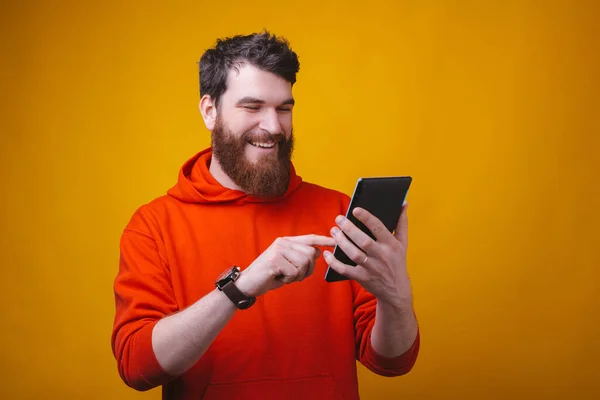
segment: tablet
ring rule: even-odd
[[[410,176],[397,176],[393,177],[381,177],[359,178],[357,181],[348,210],[345,216],[360,229],[372,238],[375,239],[372,233],[352,214],[352,210],[356,207],[364,208],[380,220],[390,232],[394,231],[396,227],[401,213],[402,207],[412,180]],[[343,281],[349,279],[329,267],[325,276],[325,280],[329,282]],[[347,265],[356,266],[356,264],[336,245],[333,254],[338,260]]]

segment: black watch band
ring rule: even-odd
[[[254,304],[257,298],[245,294],[235,285],[235,281],[239,276],[241,271],[239,267],[235,266],[230,270],[226,271],[216,282],[216,287],[224,293],[234,304],[237,308],[243,310],[248,308]]]

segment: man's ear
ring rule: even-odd
[[[209,131],[213,131],[216,122],[217,112],[217,107],[213,98],[209,95],[204,95],[201,99],[199,104],[199,108],[206,127]]]

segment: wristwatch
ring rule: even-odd
[[[248,296],[238,289],[234,282],[237,280],[242,270],[238,266],[233,266],[232,268],[227,270],[220,275],[216,282],[216,287],[226,295],[234,304],[237,308],[243,310],[248,308],[254,304],[257,298],[255,297]]]

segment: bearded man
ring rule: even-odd
[[[218,40],[215,46],[204,53],[200,62],[200,111],[205,124],[212,134],[212,146],[194,156],[182,166],[176,185],[162,196],[137,209],[121,236],[120,263],[114,286],[116,310],[111,344],[122,380],[139,391],[162,385],[163,399],[358,399],[357,360],[375,373],[386,376],[400,376],[411,370],[417,357],[420,337],[412,302],[412,293],[406,267],[407,218],[405,205],[394,234],[388,232],[380,221],[364,209],[356,209],[353,214],[373,232],[379,232],[374,241],[344,217],[350,200],[345,194],[303,181],[291,162],[294,141],[292,121],[294,102],[292,90],[299,67],[298,57],[286,40],[264,32]],[[331,254],[337,244],[358,266],[343,265]],[[323,279],[328,266],[350,279],[330,284]]]

